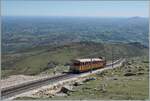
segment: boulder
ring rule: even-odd
[[[58,63],[54,62],[48,62],[47,64],[47,68],[52,68],[56,67],[57,64],[58,66]]]
[[[60,92],[65,93],[67,94],[69,91],[73,91],[71,86],[63,86],[60,91]]]
[[[143,75],[145,73],[141,72],[138,72],[137,75]]]
[[[67,94],[63,93],[56,93],[55,96],[67,96]]]
[[[115,77],[111,79],[115,80],[119,80],[118,79],[117,77]]]
[[[129,72],[127,73],[125,73],[124,76],[132,76],[137,74],[130,72]]]
[[[127,62],[127,65],[132,65],[132,63],[131,62]]]
[[[86,79],[82,82],[87,82],[92,80],[96,80],[96,78],[92,77]]]
[[[131,72],[133,70],[129,69],[128,68],[127,72]]]
[[[77,86],[85,84],[82,82],[76,82],[72,85]]]

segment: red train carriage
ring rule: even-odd
[[[76,59],[72,61],[72,66],[71,64],[70,70],[71,72],[76,73],[84,72],[96,69],[104,68],[106,64],[106,60],[103,58],[88,58],[84,59]]]

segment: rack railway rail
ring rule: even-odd
[[[86,73],[75,74],[67,73],[69,74],[63,74],[61,75],[48,78],[44,78],[44,79],[37,80],[30,82],[25,83],[18,85],[2,89],[1,90],[1,99],[6,99],[22,93],[35,89],[36,89],[40,87],[54,83],[58,82],[56,81],[65,80],[71,78],[78,77],[83,74],[84,74]],[[116,64],[117,65],[123,62],[125,60],[123,59],[118,59],[120,60],[116,60],[115,62],[108,64],[107,63],[105,68],[109,69],[110,68],[111,68],[113,64],[114,68]],[[97,70],[92,70],[95,71]],[[87,73],[89,72],[85,72]]]

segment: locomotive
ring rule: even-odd
[[[104,57],[100,57],[98,58],[91,58],[77,59],[72,60],[72,63],[70,67],[70,72],[73,73],[78,73],[90,71],[97,69],[104,68],[106,65],[106,61]]]

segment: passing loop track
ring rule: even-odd
[[[79,77],[79,74],[71,74],[72,73],[68,74],[63,74],[61,75],[48,78],[44,78],[44,79],[37,80],[30,82],[25,83],[11,87],[5,88],[1,90],[1,99],[6,99],[22,93],[35,89],[36,89],[43,86],[58,82],[58,81],[63,80],[69,79],[72,78]],[[113,66],[116,67],[114,66],[120,64],[125,60],[123,59],[118,59],[120,60],[115,60],[117,61],[113,62]],[[111,68],[112,64],[112,63],[108,64],[107,64],[105,68]],[[81,76],[82,74],[82,73],[80,74]]]

